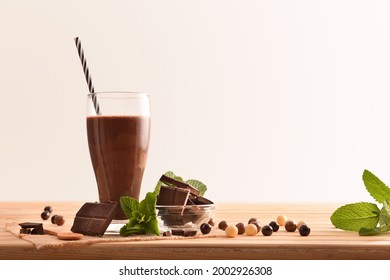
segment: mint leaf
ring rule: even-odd
[[[380,212],[379,221],[379,226],[386,225],[390,224],[390,208],[386,201],[385,200],[382,208]]]
[[[149,234],[160,235],[158,225],[155,206],[157,198],[155,192],[148,192],[145,197],[140,203],[133,198],[124,196],[120,198],[121,207],[124,211],[129,219],[128,223],[120,229],[120,236],[126,236],[136,234]]]
[[[143,214],[149,219],[150,217],[154,217],[156,214],[155,208],[156,202],[156,195],[153,193],[149,192],[148,194],[147,192],[145,199],[139,203],[139,212]]]
[[[135,211],[138,209],[138,205],[139,203],[136,199],[126,196],[122,196],[120,199],[120,204],[125,214],[128,219],[131,219],[133,215],[133,211]]]
[[[203,196],[204,194],[207,190],[207,186],[200,181],[199,180],[191,179],[189,180],[187,180],[186,183],[187,183],[198,190],[199,190],[200,196]]]
[[[390,204],[390,188],[384,184],[381,180],[369,171],[368,170],[364,170],[362,178],[366,187],[367,190],[370,194],[377,202],[382,203],[385,201]]]
[[[378,227],[374,228],[361,228],[359,231],[359,235],[362,236],[367,236],[376,235],[381,233],[381,229]]]
[[[374,235],[383,234],[389,231],[390,229],[390,225],[382,225],[382,226],[374,228],[361,228],[359,231],[359,235],[362,236],[370,236]]]
[[[360,202],[358,203],[348,204],[340,207],[333,213],[330,219],[333,225],[337,228],[349,231],[353,231],[358,232],[362,228],[374,228],[378,225],[380,211],[376,204],[365,202]]]
[[[175,179],[176,175],[175,176],[174,172],[170,171],[167,171],[164,175],[171,178]]]

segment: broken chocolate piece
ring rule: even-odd
[[[197,234],[197,230],[195,229],[172,229],[171,232],[172,230],[172,235],[188,237],[189,236],[195,236]]]
[[[198,190],[187,183],[180,181],[174,179],[164,175],[163,174],[159,180],[165,183],[171,184],[179,188],[181,188],[189,190],[191,194],[198,196],[199,196],[199,190]]]
[[[72,232],[79,233],[86,235],[93,236],[102,236],[105,232],[117,212],[119,205],[115,203],[94,203],[86,202],[80,209],[76,214],[73,225],[71,229]]]
[[[193,204],[198,205],[213,204],[213,202],[206,198],[201,196],[196,196],[198,197],[191,197],[190,199]]]
[[[30,234],[31,233],[31,229],[27,228],[21,228],[20,230],[20,234]]]
[[[195,229],[189,229],[184,231],[184,236],[186,237],[191,236],[195,236],[197,234],[197,230]]]
[[[180,236],[184,236],[184,230],[182,229],[172,229],[171,231],[172,235]]]
[[[159,196],[158,194],[157,201],[157,205],[186,205],[189,195],[190,191],[185,189],[168,187],[164,186],[161,186]]]
[[[18,224],[20,225],[22,229],[33,229],[30,232],[31,234],[36,235],[44,235],[44,231],[42,223],[24,222],[26,223],[22,223]]]

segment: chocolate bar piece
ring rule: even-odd
[[[26,223],[22,223],[18,224],[20,225],[22,229],[32,229],[30,233],[34,235],[44,235],[44,231],[42,223],[24,222]],[[27,230],[24,232],[28,232]],[[22,234],[22,231],[21,232]]]
[[[172,234],[172,235],[188,237],[189,236],[195,236],[197,234],[197,230],[195,229],[173,229],[171,230]]]
[[[189,190],[191,194],[198,196],[199,196],[199,190],[198,190],[187,183],[179,181],[164,175],[162,175],[160,179],[160,181],[170,184],[171,184],[177,187]]]
[[[188,201],[191,202],[186,204],[190,204],[201,205],[209,204],[213,204],[214,203],[210,200],[204,197],[200,196],[191,196]]]
[[[157,201],[157,205],[186,205],[190,192],[189,190],[180,188],[161,186],[159,196],[158,194]]]
[[[94,203],[86,202],[80,209],[76,214],[73,225],[71,229],[72,232],[79,233],[86,235],[93,236],[102,236],[105,232],[114,217],[116,213],[119,208],[119,204],[113,203]]]

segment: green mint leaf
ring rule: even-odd
[[[142,226],[138,224],[135,225],[130,227],[130,226],[127,225],[129,224],[125,224],[120,230],[120,235],[123,236],[127,236],[137,234],[144,234],[144,230]]]
[[[155,194],[150,192],[149,191],[146,195],[145,199],[139,203],[139,211],[144,215],[148,217],[152,216],[152,217],[156,216],[156,212],[155,208],[156,202],[157,199]]]
[[[330,219],[333,225],[337,228],[349,231],[353,231],[358,232],[362,228],[374,228],[378,225],[380,211],[376,204],[365,202],[360,202],[358,203],[348,204],[340,207],[333,213]]]
[[[364,170],[362,178],[366,187],[367,190],[370,194],[376,201],[380,203],[384,203],[386,200],[389,204],[390,202],[390,188],[384,184],[381,180],[369,171],[368,170]]]
[[[390,208],[386,201],[385,200],[382,208],[380,212],[379,221],[379,226],[386,225],[390,224]]]
[[[183,178],[180,176],[175,176],[174,179],[181,182],[184,182]]]
[[[145,230],[145,234],[155,235],[159,235],[158,223],[156,219],[155,219],[151,221],[150,221],[144,229]]]
[[[121,236],[126,236],[136,234],[151,234],[160,235],[157,222],[156,209],[155,209],[157,197],[154,192],[148,192],[145,197],[145,199],[140,202],[136,201],[134,198],[126,197],[120,197],[121,205],[129,219],[129,222],[125,226],[121,228],[120,233]]]
[[[370,236],[374,235],[383,234],[389,231],[390,229],[390,225],[382,225],[382,226],[374,228],[361,228],[359,231],[359,235],[362,236]]]
[[[175,176],[174,172],[170,171],[167,171],[164,175],[171,178],[175,179],[176,175]]]
[[[200,196],[203,196],[207,190],[207,186],[200,181],[199,180],[191,179],[189,180],[187,180],[186,183],[187,183],[198,190],[200,192]]]
[[[121,207],[125,214],[128,219],[131,219],[133,215],[133,211],[137,211],[139,202],[135,199],[127,196],[122,196],[120,199],[120,203]]]
[[[361,228],[359,231],[359,235],[362,236],[368,236],[377,235],[381,233],[381,231],[379,227],[375,227],[377,228]]]

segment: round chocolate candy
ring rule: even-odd
[[[228,226],[227,222],[223,220],[224,221],[222,221],[218,224],[218,228],[224,231],[225,231]]]
[[[251,224],[253,222],[257,222],[257,218],[250,218],[248,222],[248,224]]]
[[[44,211],[47,211],[51,213],[53,212],[53,208],[50,206],[46,206],[44,209]]]
[[[287,232],[294,232],[297,228],[296,223],[295,225],[294,221],[290,220],[287,220],[285,224],[285,228]]]
[[[243,223],[240,223],[236,224],[236,226],[238,230],[238,234],[240,234],[240,235],[245,233],[245,225]]]
[[[57,226],[62,226],[65,222],[64,218],[62,217],[64,216],[58,215],[57,216],[55,219],[55,224],[59,225]]]
[[[272,235],[273,231],[272,227],[268,225],[264,225],[262,228],[262,230],[261,230],[263,235],[265,236],[269,236]]]
[[[273,232],[277,232],[279,229],[279,225],[274,221],[272,221],[268,224],[272,227],[273,231]]]
[[[50,215],[50,212],[48,211],[44,211],[41,213],[41,217],[44,221],[45,220],[49,219]]]
[[[302,236],[308,236],[310,233],[311,229],[306,225],[301,225],[299,229],[299,234]]]
[[[200,227],[200,229],[203,235],[204,234],[208,234],[210,233],[212,228],[210,224],[206,223],[203,223]]]

